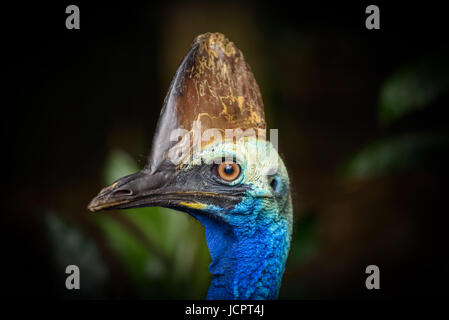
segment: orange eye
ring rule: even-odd
[[[235,163],[231,162],[223,162],[225,163],[221,163],[218,167],[218,173],[221,178],[226,181],[232,181],[239,177],[240,173],[241,170],[239,165]]]

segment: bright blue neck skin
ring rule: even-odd
[[[192,214],[205,226],[206,239],[212,260],[209,269],[212,275],[212,281],[208,292],[207,299],[219,299],[226,300],[237,299],[241,300],[250,299],[276,299],[278,295],[282,277],[289,249],[290,233],[287,219],[277,213],[271,212],[262,206],[252,207],[254,211],[243,214],[226,213],[226,221],[214,219],[203,214]],[[239,206],[243,207],[245,200]]]

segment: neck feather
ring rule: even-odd
[[[206,229],[206,238],[212,260],[209,270],[212,274],[212,281],[208,293],[207,299],[273,299],[277,298],[289,248],[289,235],[287,222],[283,220],[275,221],[268,219],[255,221],[249,226],[237,227],[202,216],[198,217]]]

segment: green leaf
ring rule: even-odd
[[[166,271],[162,262],[154,255],[147,248],[134,234],[116,220],[106,215],[97,216],[97,222],[103,232],[107,243],[118,256],[127,270],[132,282],[136,288],[143,289],[150,284],[148,279],[160,277]]]
[[[113,150],[107,158],[104,171],[104,180],[105,184],[110,185],[118,179],[125,176],[139,171],[139,168],[136,162],[125,152],[121,150]]]
[[[395,72],[390,78],[386,80],[380,91],[379,104],[379,119],[382,124],[388,124],[404,116],[413,111],[427,107],[449,89],[448,65],[445,59],[429,59],[424,61],[409,64],[402,67]]]
[[[440,134],[409,134],[386,139],[373,144],[365,148],[349,159],[342,169],[343,178],[364,178],[396,173],[404,172],[418,168],[440,164],[444,160],[449,144],[449,136]]]

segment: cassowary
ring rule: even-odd
[[[122,178],[102,190],[87,206],[92,211],[150,206],[168,207],[185,212],[199,220],[205,228],[206,239],[212,261],[209,267],[212,277],[207,299],[273,299],[277,298],[289,249],[292,230],[292,204],[287,171],[273,144],[266,140],[266,127],[262,98],[253,74],[239,49],[223,35],[218,33],[207,33],[197,37],[178,69],[171,84],[160,115],[147,164],[141,171]],[[232,133],[230,140],[227,133]]]

